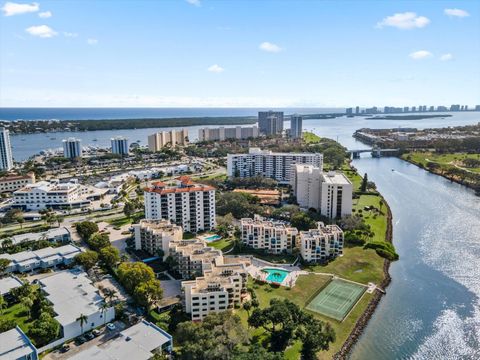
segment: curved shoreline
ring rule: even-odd
[[[478,191],[479,193],[477,196],[480,196],[480,189],[467,182],[462,182],[462,181],[455,178],[452,178],[444,174],[435,172],[428,168],[429,167],[422,166],[415,162],[401,157],[398,157],[400,160],[405,161],[411,164],[416,166],[421,169],[426,171],[434,175],[440,176],[450,181],[466,187],[475,191]]]
[[[356,323],[350,334],[340,349],[332,358],[336,360],[347,359],[354,346],[358,341],[373,314],[381,299],[385,294],[377,289],[367,307]],[[393,232],[392,213],[389,205],[384,198],[380,195],[384,201],[387,211],[387,223],[386,236],[385,234],[386,241],[392,243],[393,239]],[[389,273],[389,269],[391,262],[385,258],[383,268],[384,274],[384,278],[380,284],[379,287],[384,290],[388,287],[392,279]]]

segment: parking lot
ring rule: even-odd
[[[116,336],[121,331],[126,328],[125,324],[119,321],[113,322],[115,328],[114,330],[110,330],[105,327],[99,329],[101,333],[96,337],[91,340],[87,341],[80,345],[76,345],[75,341],[68,342],[69,350],[63,353],[60,349],[51,352],[43,357],[44,360],[48,360],[67,359],[71,357],[79,352],[87,349],[94,346],[102,344],[110,340]]]

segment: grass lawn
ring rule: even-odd
[[[353,187],[353,191],[360,191],[360,189],[362,181],[362,177],[356,172],[351,169],[349,165],[344,165],[341,170],[347,177],[352,183]]]
[[[307,144],[312,143],[317,143],[321,141],[321,137],[311,132],[303,132],[303,139]]]
[[[462,165],[462,160],[468,158],[480,160],[480,154],[455,153],[443,154],[438,154],[430,152],[411,152],[402,156],[403,159],[409,159],[417,164],[421,164],[425,167],[429,161],[437,163],[446,168],[456,165],[461,168],[468,171],[480,173],[480,167],[472,168],[467,168]]]
[[[17,325],[26,333],[31,325],[32,324],[32,320],[28,318],[28,315],[23,306],[19,303],[17,303],[3,310],[2,318],[10,320],[14,320]]]
[[[222,239],[224,238],[221,239],[217,241],[209,242],[208,245],[215,248],[220,250],[225,251],[229,250],[233,245],[232,241],[230,238],[226,239]]]

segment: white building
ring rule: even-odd
[[[216,266],[209,270],[205,271],[204,276],[198,277],[194,280],[182,282],[182,288],[185,301],[185,311],[191,314],[192,321],[200,321],[210,313],[220,312],[232,309],[237,305],[241,305],[241,295],[246,289],[247,275],[247,271],[244,264],[227,264]]]
[[[291,115],[290,119],[290,137],[293,138],[301,138],[302,136],[302,132],[303,120],[302,116],[298,115],[299,114],[297,114]]]
[[[122,331],[112,339],[99,345],[88,347],[68,359],[73,360],[145,360],[152,359],[154,354],[170,353],[173,345],[173,340],[172,336],[154,324],[143,320],[142,321]]]
[[[247,127],[235,126],[237,127],[229,128],[222,127],[216,128],[203,128],[199,129],[198,135],[199,141],[223,141],[229,139],[242,139],[255,138],[259,136],[259,130],[257,126]]]
[[[329,218],[343,217],[352,213],[352,196],[353,188],[352,184],[349,180],[343,173],[335,172],[323,173],[320,168],[309,165],[297,164],[294,167],[290,183],[298,204],[303,208],[309,209],[313,208],[320,211],[321,214]]]
[[[72,159],[83,156],[82,155],[82,150],[81,141],[82,140],[71,137],[72,138],[65,139],[62,141],[63,145],[63,150],[65,159],[66,158]]]
[[[176,185],[170,186],[162,182],[156,182],[152,183],[152,187],[146,189],[144,193],[145,214],[145,218],[153,220],[167,219],[176,224],[182,226],[184,231],[195,233],[204,230],[210,230],[214,228],[216,223],[215,202],[215,189],[210,186],[193,183],[190,178],[185,175],[176,179]]]
[[[120,136],[116,136],[118,137],[111,138],[111,145],[112,153],[115,154],[124,155],[128,155],[129,149],[128,144],[128,140],[126,137]]]
[[[325,226],[322,222],[317,222],[317,229],[311,229],[307,231],[300,231],[300,234],[297,238],[297,245],[300,249],[300,253],[303,259],[307,262],[313,262],[315,263],[327,260],[343,254],[344,234],[342,230],[336,225],[329,225]]]
[[[10,139],[9,130],[2,127],[0,129],[0,170],[5,170],[10,171],[13,167],[13,160]]]
[[[0,259],[2,258],[10,260],[10,263],[6,269],[6,273],[14,272],[18,272],[22,273],[40,269],[54,268],[60,265],[69,265],[74,263],[75,256],[81,253],[81,249],[73,245],[71,244],[53,248],[52,247],[48,247],[32,251],[29,250],[13,254],[3,253],[5,254],[0,254]]]
[[[279,183],[288,184],[294,170],[292,165],[299,164],[308,164],[323,169],[323,155],[318,153],[276,153],[258,148],[250,148],[248,154],[227,154],[227,174],[231,177],[239,177],[244,178],[248,177],[261,176],[276,179]]]
[[[35,183],[35,174],[32,172],[30,172],[25,175],[8,175],[0,178],[0,193],[7,192],[12,192],[24,187],[29,184]]]
[[[109,307],[102,312],[101,306],[104,302],[103,298],[99,293],[99,291],[92,283],[85,272],[79,271],[63,271],[41,279],[39,281],[42,291],[44,291],[48,300],[52,305],[56,315],[54,318],[58,321],[62,328],[61,333],[63,337],[41,349],[51,348],[76,337],[95,328],[103,325],[113,320],[115,316],[115,312],[113,307]],[[82,324],[77,320],[81,314],[87,316],[87,321]]]
[[[180,130],[175,130],[158,132],[149,136],[148,137],[148,147],[150,151],[154,152],[158,152],[164,147],[168,145],[172,147],[176,147],[178,145],[184,146],[188,144],[188,129],[182,129]]]
[[[163,220],[141,220],[139,224],[133,225],[135,237],[135,248],[144,250],[153,255],[156,255],[158,249],[163,250],[164,255],[164,259],[169,255],[170,243],[172,242],[181,241],[183,237],[183,231],[181,227],[170,223],[170,221],[162,219]]]
[[[71,241],[71,234],[69,230],[65,227],[59,227],[57,228],[53,228],[46,231],[33,233],[28,233],[16,235],[10,237],[14,245],[19,243],[26,242],[44,240],[57,243],[65,243]],[[4,241],[0,240],[0,244]]]
[[[16,277],[11,275],[12,276],[8,276],[1,278],[0,279],[0,296],[4,296],[9,293],[10,293],[10,291],[23,285],[23,283],[20,279]]]
[[[253,219],[249,218],[245,218],[241,219],[241,239],[244,245],[257,249],[262,249],[270,253],[277,254],[291,251],[295,244],[295,239],[298,233],[298,229],[287,226],[282,222],[267,220],[256,214]]]
[[[38,360],[38,352],[36,348],[32,343],[25,333],[21,329],[18,325],[16,327],[10,330],[0,333],[0,359],[5,360]]]
[[[89,196],[89,192],[88,188],[75,182],[61,183],[57,181],[40,181],[40,182],[29,184],[23,188],[13,192],[14,206],[29,210],[38,210],[48,208],[75,208],[88,206],[91,202],[86,198]]]

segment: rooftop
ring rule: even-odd
[[[152,357],[152,351],[162,346],[167,343],[172,341],[172,336],[155,325],[144,320],[143,321],[121,332],[118,337],[99,345],[87,349],[78,353],[69,359],[74,360],[81,360],[85,359],[96,360],[146,360]]]
[[[141,220],[139,224],[141,228],[147,229],[155,234],[163,233],[167,232],[170,233],[179,232],[183,232],[182,227],[171,223],[169,220],[161,219],[163,220],[147,220],[143,219],[145,220]]]
[[[13,244],[17,244],[26,241],[35,241],[43,239],[50,239],[55,237],[59,237],[70,234],[69,230],[65,227],[58,228],[54,228],[43,232],[33,233],[29,233],[17,235],[11,237]]]
[[[14,360],[22,358],[32,353],[37,353],[37,350],[20,328],[17,325],[17,327],[2,333],[0,333],[0,359],[7,360]]]
[[[23,285],[23,282],[19,279],[18,278],[13,276],[9,276],[9,277],[0,278],[0,295],[3,295],[8,293],[13,289],[19,287]]]
[[[55,247],[48,247],[41,249],[33,251],[28,250],[14,254],[0,254],[0,258],[4,258],[9,259],[13,262],[18,263],[23,263],[29,260],[33,260],[33,261],[45,259],[49,257],[54,255],[63,256],[80,253],[81,251],[78,247],[68,244],[70,245],[66,245],[54,248]]]
[[[323,173],[323,181],[330,184],[345,185],[351,185],[351,183],[349,179],[342,173],[338,172],[333,172]]]
[[[198,293],[203,292],[208,292],[214,290],[222,290],[229,285],[233,283],[233,279],[232,276],[237,275],[247,274],[246,266],[242,263],[236,263],[234,264],[227,264],[215,266],[211,269],[204,272],[204,276],[195,278],[195,280],[185,281],[181,283],[193,284],[194,292]]]
[[[322,154],[318,153],[286,153],[274,152],[270,150],[263,150],[259,148],[253,147],[251,147],[248,154],[253,155],[271,155],[292,156],[306,156],[310,157],[315,156],[322,156]],[[233,154],[236,155],[246,155],[244,154]]]
[[[47,298],[53,305],[54,310],[57,315],[55,318],[60,324],[65,325],[75,322],[80,314],[88,316],[99,311],[99,307],[104,300],[100,295],[97,288],[93,286],[91,281],[85,272],[73,271],[63,271],[39,280],[43,290],[47,293]]]

